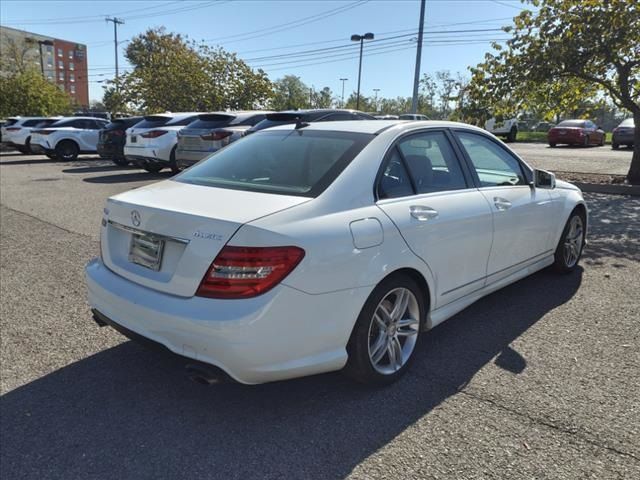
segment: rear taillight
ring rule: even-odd
[[[114,136],[125,136],[125,131],[123,130],[113,130],[109,132],[109,133]]]
[[[148,132],[147,132],[140,135],[141,137],[146,138],[156,138],[165,134],[169,132],[162,130],[153,130]]]
[[[293,246],[273,247],[246,247],[226,246],[219,253],[207,271],[196,293],[197,296],[226,299],[235,299],[255,297],[264,293],[273,288],[289,274],[300,262],[306,253],[301,248]]]
[[[233,132],[229,131],[221,130],[214,130],[206,134],[201,135],[200,137],[204,140],[213,140],[215,141],[222,140],[232,135]]]
[[[33,130],[32,133],[42,135],[48,135],[56,131],[54,130]]]
[[[8,132],[12,132],[21,130],[21,128],[19,127],[7,127],[5,130]]]

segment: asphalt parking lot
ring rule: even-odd
[[[132,478],[311,479],[486,478],[640,479],[640,336],[638,329],[640,318],[640,198],[586,194],[591,211],[590,242],[579,271],[563,277],[544,270],[480,301],[427,334],[410,373],[395,385],[379,390],[357,386],[337,373],[253,387],[231,384],[204,388],[185,379],[182,362],[171,356],[148,350],[92,322],[86,301],[82,266],[98,252],[97,232],[105,197],[170,176],[151,174],[86,156],[73,163],[10,154],[0,157],[0,391],[0,478],[15,479]],[[609,164],[630,162],[631,151],[612,152],[608,147],[585,149],[593,157],[546,157],[546,145],[536,145],[529,154],[516,148],[532,164],[553,170],[551,162],[578,162],[582,168],[597,168],[601,155],[617,155]]]

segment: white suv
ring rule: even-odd
[[[506,119],[500,123],[496,118],[491,118],[486,121],[484,129],[496,136],[505,138],[507,142],[512,142],[516,141],[518,130],[518,119],[514,117],[510,119]]]
[[[166,167],[171,168],[174,173],[178,171],[175,154],[177,143],[177,132],[190,123],[198,119],[200,113],[191,112],[189,113],[167,113],[145,116],[144,120],[127,130],[126,141],[124,148],[125,158],[151,173],[156,173]]]
[[[14,148],[24,154],[28,154],[32,153],[30,147],[32,130],[36,127],[45,127],[57,121],[60,117],[10,117],[2,128],[2,142],[8,146]]]
[[[31,138],[31,148],[34,153],[44,153],[49,157],[68,161],[75,160],[80,153],[96,153],[99,136],[99,130],[105,127],[108,121],[101,119],[89,117],[65,117],[46,127],[33,130]]]

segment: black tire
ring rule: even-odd
[[[157,173],[161,171],[163,169],[164,165],[157,163],[151,163],[147,162],[141,167],[145,170],[150,173]]]
[[[586,233],[586,218],[584,212],[581,210],[574,210],[567,221],[562,233],[554,255],[555,259],[553,265],[553,269],[560,273],[568,273],[576,269],[584,248]],[[581,232],[580,235],[580,243],[575,260],[570,262],[565,254],[566,249],[567,237],[570,235],[573,219],[577,217],[580,219]]]
[[[55,148],[55,153],[57,158],[63,161],[73,161],[77,159],[79,152],[79,148],[77,144],[73,141],[69,140],[65,140],[58,143]]]
[[[47,158],[51,159],[52,160],[57,160],[57,156],[56,158],[55,154],[47,154],[49,153],[45,154]]]
[[[612,144],[612,149],[614,150],[618,150],[620,146],[619,144],[613,143]]]
[[[172,173],[176,174],[180,173],[181,170],[178,165],[175,156],[177,147],[174,146],[171,152],[169,165]]]
[[[554,148],[556,147],[556,143],[549,143],[550,148]]]
[[[515,142],[517,137],[517,129],[514,125],[514,127],[512,127],[508,135],[507,136],[507,142]]]
[[[14,148],[22,154],[27,154],[27,151],[25,147],[21,146],[17,146]]]
[[[599,146],[604,146],[605,144],[605,135],[602,135],[601,140],[599,144]]]
[[[426,318],[427,306],[424,292],[410,276],[403,274],[396,274],[388,277],[375,288],[367,300],[356,322],[347,346],[348,360],[343,372],[351,378],[361,383],[375,385],[383,385],[392,383],[402,376],[410,366],[420,345],[421,333]],[[413,335],[399,338],[405,338],[404,343],[400,345],[403,349],[409,339],[415,338],[415,342],[404,363],[400,368],[391,373],[382,373],[375,368],[369,355],[371,337],[374,326],[379,329],[378,338],[385,339],[385,335],[374,318],[374,314],[378,308],[394,290],[403,288],[410,291],[414,298],[409,304],[418,310],[418,318],[417,331]],[[385,347],[385,352],[379,362],[386,359],[390,362],[389,350]],[[409,306],[403,314],[409,312]]]
[[[29,155],[33,154],[33,151],[31,149],[30,145],[31,137],[27,137],[27,138],[25,141],[25,154],[29,154]]]
[[[589,147],[590,145],[590,140],[589,136],[586,136],[583,143],[583,147]]]
[[[114,157],[111,159],[114,164],[118,166],[127,166],[129,163],[129,161],[122,157]]]

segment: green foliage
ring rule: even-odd
[[[546,117],[575,109],[585,100],[593,99],[598,91],[604,91],[617,106],[629,110],[635,118],[636,138],[634,154],[628,179],[640,183],[640,96],[640,2],[627,0],[528,0],[532,5],[539,7],[538,11],[524,10],[514,20],[515,26],[504,29],[513,35],[504,48],[495,45],[496,51],[486,55],[485,61],[472,70],[470,96],[477,107],[490,105],[493,112],[516,111],[525,108],[544,111]]]
[[[331,108],[333,101],[333,93],[329,87],[325,87],[318,92],[313,90],[312,95],[312,104],[314,108]]]
[[[274,95],[271,101],[270,108],[274,110],[288,110],[309,108],[309,89],[300,78],[294,75],[287,75],[275,81],[273,87]]]
[[[16,73],[6,77],[0,77],[0,118],[14,115],[31,116],[49,116],[71,114],[72,108],[71,98],[56,86],[43,78],[41,72],[35,69],[28,69],[21,73]]]
[[[126,49],[125,56],[134,70],[120,77],[118,85],[114,82],[105,89],[104,102],[111,112],[133,110],[152,113],[164,111],[210,111],[232,109],[249,109],[262,107],[272,95],[272,85],[263,70],[254,71],[234,54],[198,44],[177,34],[169,33],[162,28],[150,30],[134,38]]]

